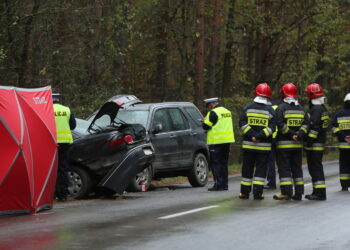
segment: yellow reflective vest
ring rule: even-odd
[[[60,104],[55,104],[53,105],[54,109],[54,112],[56,124],[57,138],[57,143],[69,143],[69,144],[73,143],[73,139],[69,123],[71,112],[69,108]]]
[[[232,120],[232,115],[230,111],[223,107],[218,107],[213,109],[212,108],[211,112],[215,112],[218,118],[218,119],[217,123],[213,125],[211,121],[209,119],[210,112],[208,112],[204,121],[205,124],[211,127],[212,128],[208,130],[207,135],[207,145],[216,144],[231,143],[235,142],[234,135]]]

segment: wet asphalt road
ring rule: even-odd
[[[54,204],[54,209],[36,215],[4,216],[0,218],[0,249],[163,249],[282,249],[350,249],[350,192],[339,192],[338,162],[328,162],[325,166],[328,190],[328,201],[276,201],[271,198],[276,191],[266,191],[264,201],[239,200],[239,176],[230,177],[229,191],[221,192],[208,192],[206,188],[192,188],[187,184],[171,186],[144,193],[131,193],[115,199],[96,199]],[[310,182],[308,171],[304,171],[306,183]],[[311,192],[311,184],[306,184],[306,193]],[[193,209],[204,209],[199,212]]]

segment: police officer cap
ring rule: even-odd
[[[216,98],[209,98],[204,100],[205,103],[208,104],[212,103],[219,102],[219,98],[215,97]]]
[[[60,99],[61,95],[60,93],[52,93],[52,98],[59,99]]]
[[[349,93],[345,96],[344,101],[345,102],[350,101],[350,93]]]

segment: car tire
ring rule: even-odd
[[[192,169],[190,171],[188,175],[188,179],[190,183],[193,187],[202,187],[206,185],[208,180],[208,175],[209,171],[207,158],[206,158],[204,154],[200,153],[197,153],[195,157],[193,163]]]
[[[84,169],[80,167],[76,166],[71,166],[69,172],[68,170],[69,182],[69,186],[68,188],[70,196],[76,199],[81,199],[87,197],[90,192],[92,186],[92,182],[90,174]]]
[[[142,188],[141,181],[146,181],[146,188],[147,190],[150,186],[152,179],[152,172],[151,167],[147,167],[133,178],[126,190],[126,191],[131,192],[138,192],[142,191]]]

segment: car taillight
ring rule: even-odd
[[[130,144],[134,143],[134,141],[132,137],[133,136],[128,135],[124,137],[124,139],[125,143]]]
[[[109,142],[109,147],[114,147],[124,142],[124,140],[123,135],[119,134],[120,135],[116,135],[111,138]]]

